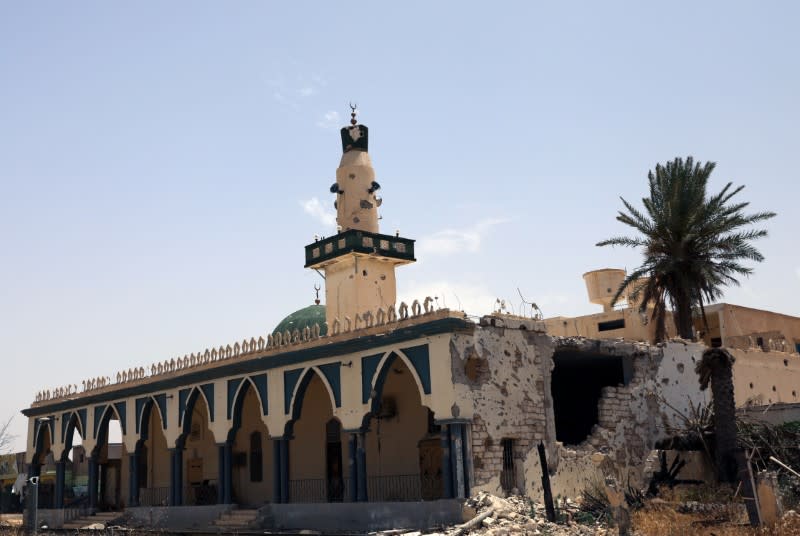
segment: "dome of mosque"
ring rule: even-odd
[[[285,317],[273,330],[273,334],[278,332],[282,333],[288,330],[290,333],[297,329],[302,332],[305,327],[313,328],[314,324],[319,324],[320,328],[320,335],[324,335],[327,333],[326,316],[326,310],[324,305],[311,305],[298,310]]]

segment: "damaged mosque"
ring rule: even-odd
[[[677,339],[656,345],[648,344],[652,328],[632,301],[624,308],[612,308],[611,299],[626,274],[618,269],[597,270],[584,275],[590,300],[604,308],[602,313],[575,318],[531,318],[493,312],[477,319],[439,306],[425,295],[410,303],[396,303],[396,269],[415,261],[414,239],[379,232],[379,188],[368,152],[369,130],[354,115],[350,126],[341,129],[342,156],[331,191],[336,195],[338,233],[305,246],[305,267],[325,274],[325,300],[289,315],[275,330],[224,346],[39,393],[24,413],[28,420],[26,463],[30,475],[40,475],[39,515],[53,527],[69,527],[71,491],[65,480],[79,437],[86,463],[86,510],[90,513],[106,511],[162,527],[381,528],[410,515],[444,523],[460,519],[460,501],[481,490],[498,495],[517,493],[540,499],[544,467],[554,495],[575,496],[592,480],[611,474],[627,482],[643,482],[650,453],[691,410],[711,395],[699,389],[694,365],[707,347],[725,347],[736,357],[734,377],[737,408],[773,407],[789,414],[797,411],[800,380],[800,319],[723,303],[707,307],[710,329],[698,329],[698,343]],[[121,445],[109,443],[109,426],[114,420],[121,431]]]

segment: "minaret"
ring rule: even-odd
[[[357,313],[361,315],[368,311],[375,315],[378,309],[395,305],[396,299],[395,266],[414,262],[414,240],[380,234],[377,208],[382,204],[376,193],[380,186],[375,180],[375,174],[368,152],[368,128],[357,123],[355,107],[351,106],[351,126],[340,129],[343,154],[336,172],[336,181],[329,190],[336,195],[338,233],[306,246],[306,267],[324,271],[325,276],[326,320],[330,329],[337,317],[344,327],[346,317],[354,325]]]

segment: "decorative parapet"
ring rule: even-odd
[[[427,317],[451,314],[448,309],[435,309],[433,297],[426,297],[420,305],[419,300],[414,300],[410,306],[404,302],[374,311],[369,311],[356,315],[355,322],[348,317],[334,320],[325,335],[321,335],[321,328],[319,324],[299,330],[272,333],[222,346],[154,363],[146,367],[131,368],[117,372],[113,377],[99,377],[83,380],[80,387],[75,384],[39,391],[35,397],[34,404],[70,398],[109,387],[126,384],[170,374],[179,374],[185,371],[217,362],[257,355],[296,346],[300,347],[321,340],[325,340],[345,334],[358,334],[362,331],[378,328],[393,329],[399,324],[409,323]]]
[[[361,230],[351,229],[330,237],[321,239],[305,247],[306,268],[317,267],[346,254],[358,253],[366,255],[377,255],[395,260],[399,263],[405,263],[414,262],[414,240],[396,236],[385,235]]]

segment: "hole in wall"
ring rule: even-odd
[[[552,374],[551,389],[553,401],[556,431],[556,439],[567,445],[576,445],[585,440],[591,432],[593,426],[598,423],[598,403],[603,387],[628,384],[632,375],[632,359],[595,353],[570,350],[557,350],[553,356],[555,366]]]

